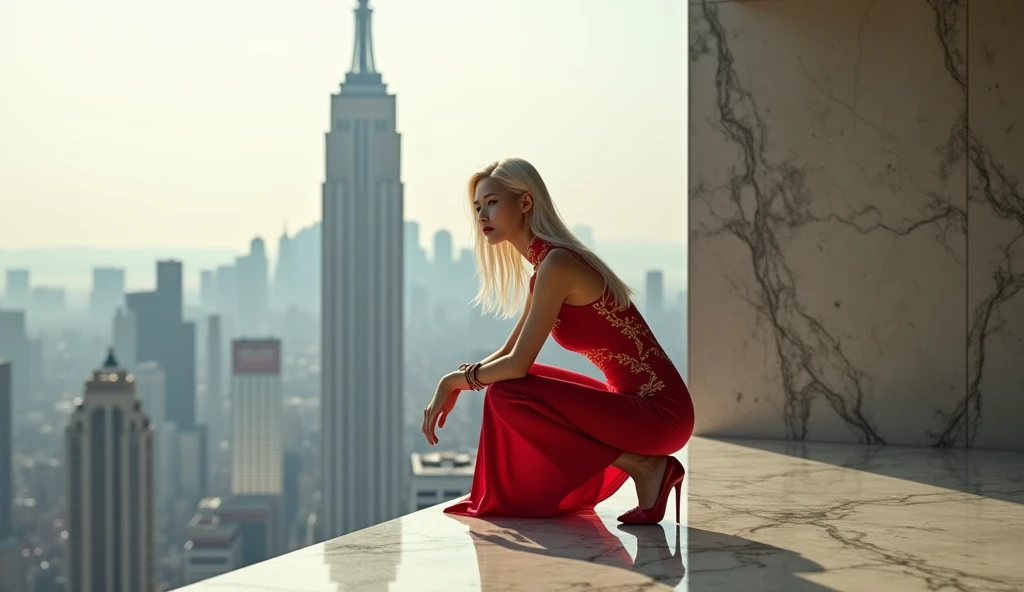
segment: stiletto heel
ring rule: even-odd
[[[681,464],[676,458],[669,456],[667,460],[665,471],[658,496],[654,505],[650,509],[635,508],[618,517],[619,522],[630,524],[656,524],[663,519],[667,508],[669,496],[673,488],[676,490],[676,520],[678,525],[680,518],[680,496],[681,484],[685,474],[685,470]]]
[[[676,483],[675,488],[676,514],[676,525],[680,524],[680,504],[681,488],[682,480]]]

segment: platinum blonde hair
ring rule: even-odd
[[[613,303],[617,309],[629,307],[633,290],[624,282],[595,254],[572,234],[561,218],[540,175],[534,166],[524,159],[507,158],[489,164],[471,175],[468,182],[468,203],[475,220],[474,198],[477,185],[483,179],[489,177],[496,179],[503,187],[515,194],[530,193],[533,198],[532,207],[526,214],[528,227],[534,235],[554,245],[563,246],[574,251],[603,277],[605,284],[605,300]],[[507,241],[492,247],[475,223],[475,250],[481,287],[473,301],[473,305],[480,305],[484,312],[493,312],[502,318],[510,318],[519,311],[529,290],[530,270],[515,247]]]

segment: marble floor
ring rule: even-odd
[[[801,591],[1024,590],[1024,453],[896,448],[696,438],[680,455],[689,472],[684,486],[683,528],[666,519],[660,526],[618,527],[614,516],[636,504],[630,482],[592,514],[547,521],[454,519],[436,507],[185,588],[189,592],[256,591],[551,591],[573,590],[628,591],[684,590]]]

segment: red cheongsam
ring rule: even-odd
[[[446,513],[473,516],[548,517],[590,509],[613,494],[629,478],[623,471],[610,465],[625,451],[648,455],[669,455],[681,449],[692,435],[695,414],[689,392],[677,369],[663,351],[643,317],[631,302],[627,309],[616,310],[607,293],[592,304],[575,306],[563,303],[550,335],[565,349],[582,354],[602,371],[606,383],[565,369],[535,364],[524,378],[496,382],[486,389],[482,427],[470,497],[445,508]],[[535,270],[551,249],[564,248],[536,237],[526,253]],[[532,292],[535,275],[529,280]]]

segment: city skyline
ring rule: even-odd
[[[152,537],[147,571],[161,589],[171,589],[399,516],[420,505],[430,485],[419,482],[414,459],[428,450],[417,434],[419,410],[443,369],[483,356],[507,338],[510,322],[482,317],[469,303],[476,290],[465,178],[482,164],[508,155],[526,156],[541,169],[567,224],[638,290],[637,306],[648,303],[667,355],[684,360],[685,219],[668,224],[682,211],[685,136],[681,123],[685,76],[659,78],[658,41],[682,28],[684,10],[675,6],[648,23],[663,35],[627,34],[606,42],[612,29],[650,19],[605,0],[587,4],[588,22],[577,19],[583,3],[525,6],[550,18],[534,22],[499,2],[457,0],[443,9],[410,0],[319,0],[284,14],[263,0],[143,8],[102,0],[88,10],[56,0],[52,15],[30,8],[0,7],[0,35],[11,33],[26,59],[14,62],[0,55],[0,70],[19,87],[0,102],[24,115],[0,141],[0,156],[13,166],[0,172],[0,189],[20,196],[0,225],[0,257],[3,261],[0,355],[13,358],[14,396],[14,551],[22,550],[13,579],[32,582],[38,592],[61,592],[63,578],[100,577],[110,570],[84,574],[81,542],[117,529],[87,524],[77,492],[102,483],[53,478],[78,470],[82,371],[133,384],[132,408],[147,419],[152,512],[138,521]],[[447,424],[446,447],[464,465],[475,453],[483,398],[467,396]],[[228,369],[239,360],[230,344],[275,344],[273,371]],[[598,376],[599,372],[585,357],[546,347],[537,360]],[[632,89],[638,79],[680,88],[638,102]],[[496,42],[495,24],[537,37],[540,43]],[[76,113],[52,112],[53,83],[76,100]],[[291,60],[259,49],[300,32]],[[522,92],[491,96],[486,87],[506,86],[508,75],[524,79]],[[459,483],[434,484],[438,501],[468,488],[464,474]],[[61,123],[61,143],[39,143],[55,116]],[[96,353],[113,343],[117,355],[96,371]],[[654,270],[664,271],[663,282],[643,279]],[[268,356],[250,351],[247,358],[262,365]],[[638,160],[636,143],[656,156]],[[633,116],[621,116],[622,106],[639,107]],[[94,138],[87,151],[77,144],[83,136]]]
[[[284,227],[299,228],[319,219],[319,170],[324,155],[320,132],[329,124],[326,97],[347,67],[354,33],[344,26],[352,4],[346,0],[315,0],[299,9],[275,10],[274,4],[229,1],[210,6],[189,0],[169,8],[130,8],[112,0],[84,6],[61,0],[58,6],[13,4],[0,9],[0,36],[23,49],[0,56],[0,72],[11,85],[0,101],[5,134],[0,140],[0,156],[11,165],[0,172],[0,189],[17,196],[8,225],[0,223],[0,248],[76,245],[240,248],[255,234],[272,241]],[[669,0],[650,2],[643,11],[624,10],[619,1],[597,0],[586,3],[586,22],[579,19],[583,3],[528,0],[514,8],[500,2],[452,1],[440,12],[435,5],[409,0],[378,0],[371,5],[382,17],[376,32],[379,62],[387,65],[393,91],[404,97],[396,118],[406,137],[407,218],[420,221],[425,236],[447,226],[457,246],[467,245],[470,231],[464,196],[466,177],[481,164],[509,155],[523,156],[538,165],[569,225],[591,224],[606,238],[685,235],[685,36],[685,4]],[[67,94],[76,96],[75,117],[53,119]],[[119,232],[98,232],[110,212],[117,212]],[[638,109],[635,81],[648,80],[656,92],[644,93]],[[522,92],[492,92],[487,89],[508,87],[509,77],[522,81]],[[609,117],[628,104],[634,115]],[[50,129],[65,139],[55,145]],[[182,241],[184,227],[194,239]],[[627,199],[630,208],[613,209]],[[154,218],[153,207],[167,210]]]

